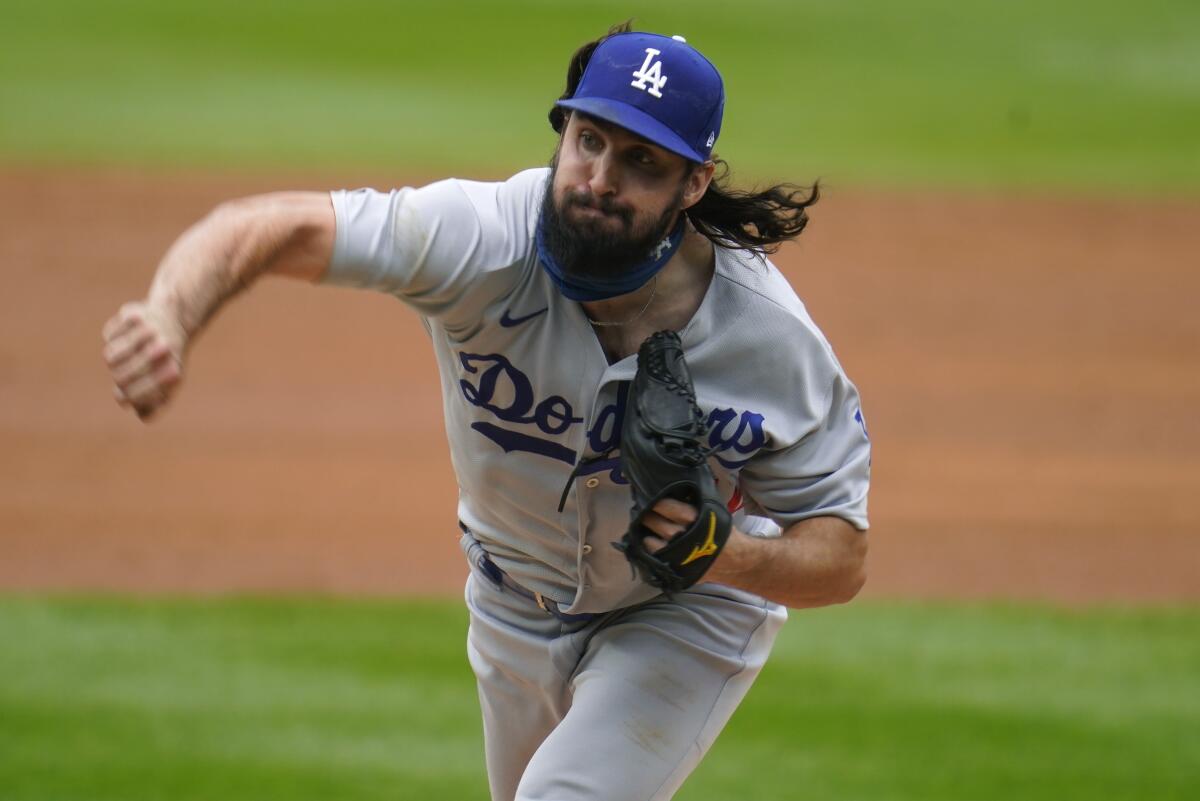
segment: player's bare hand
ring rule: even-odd
[[[666,498],[661,500],[645,513],[642,522],[644,526],[654,532],[655,536],[647,536],[644,540],[647,551],[653,553],[664,547],[671,538],[688,529],[697,518],[698,510],[690,504],[674,499]]]
[[[142,302],[126,303],[105,325],[102,332],[104,344],[103,357],[114,382],[113,395],[122,407],[132,408],[143,422],[148,420],[170,400],[182,381],[187,340],[187,334],[172,315]]]

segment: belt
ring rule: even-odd
[[[529,590],[514,580],[491,560],[490,556],[481,547],[475,561],[475,565],[495,586],[507,588],[517,595],[533,602],[541,609],[560,621],[568,623],[589,622],[601,616],[593,613],[573,614],[562,612],[558,603],[536,591]],[[470,530],[460,521],[460,528],[470,536]]]

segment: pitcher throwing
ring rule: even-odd
[[[421,315],[437,355],[451,456],[458,481],[461,544],[471,569],[465,592],[471,619],[467,650],[478,684],[493,801],[646,801],[670,798],[702,759],[762,668],[789,607],[804,608],[848,601],[864,583],[870,448],[856,390],[791,288],[766,255],[802,232],[817,194],[786,185],[748,192],[728,188],[712,153],[722,125],[724,86],[718,70],[684,39],[621,29],[577,50],[569,64],[566,90],[549,114],[558,139],[551,164],[493,184],[451,178],[419,188],[272,194],[225,203],[181,236],[160,263],[147,298],[122,307],[102,332],[117,401],[148,421],[179,389],[190,343],[222,305],[265,273],[390,293]]]

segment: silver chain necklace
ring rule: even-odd
[[[652,280],[652,287],[650,296],[644,305],[638,312],[628,319],[620,321],[598,321],[587,317],[588,321],[593,325],[599,327],[614,327],[627,325],[632,323],[641,318],[648,309],[655,298],[657,286],[657,273]]]

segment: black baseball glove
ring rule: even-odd
[[[664,330],[648,337],[639,349],[637,373],[630,387],[621,435],[621,467],[632,488],[631,526],[620,542],[614,543],[646,581],[670,593],[688,588],[699,581],[727,541],[731,528],[731,516],[718,495],[703,442],[707,432],[678,334]],[[647,511],[664,498],[675,498],[698,508],[698,517],[688,529],[674,536],[664,548],[650,554],[643,539],[656,535],[641,523]]]

